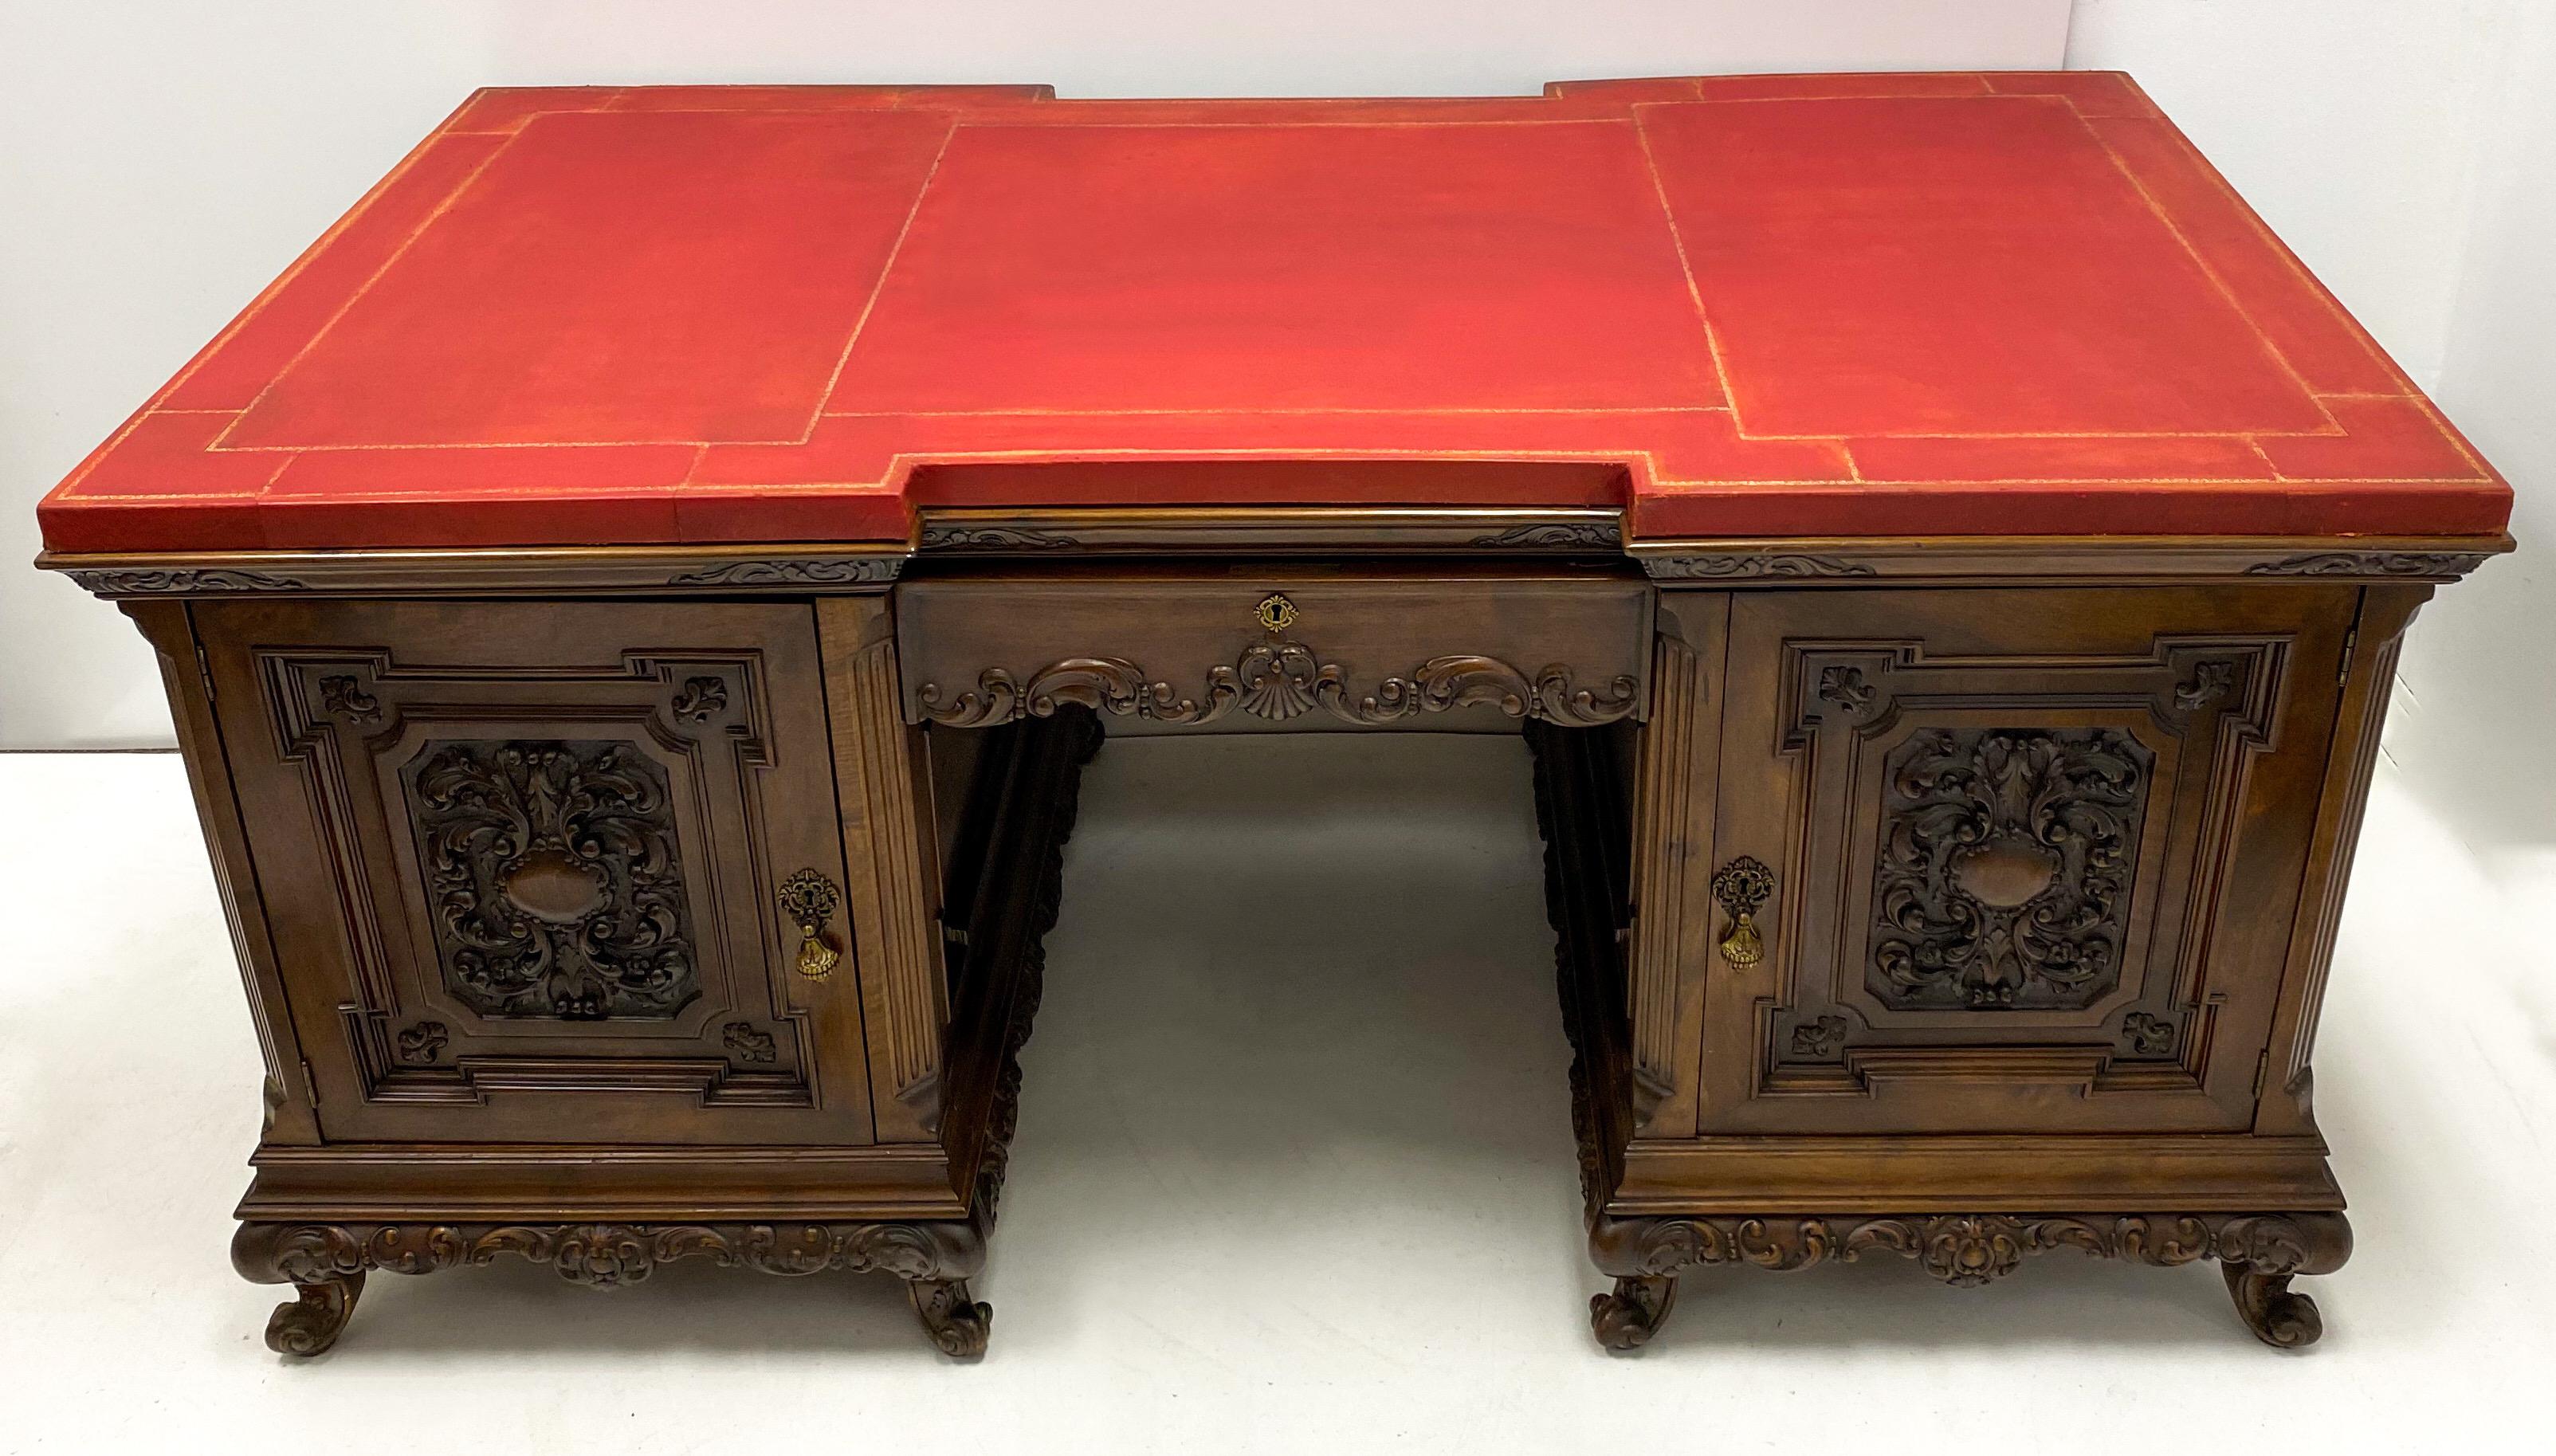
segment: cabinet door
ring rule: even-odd
[[[857,986],[840,908],[843,866],[812,607],[803,603],[216,603],[197,612],[222,734],[326,1140],[840,1144],[872,1141]],[[801,973],[802,927],[779,902],[795,879],[822,948]]]
[[[2250,1123],[2303,870],[2354,596],[2348,591],[2277,587],[2085,590],[1820,591],[1736,595],[1731,606],[1716,830],[1715,951],[1707,982],[1700,1132],[2237,1131]]]

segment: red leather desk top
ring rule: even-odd
[[[720,87],[483,90],[468,101],[40,507],[48,546],[60,551],[907,540],[918,506],[1379,503],[1624,506],[1634,540],[1800,535],[2457,535],[2500,530],[2510,493],[2131,82],[2112,72],[1736,77],[1561,84],[1536,99],[1079,102],[1031,88]],[[1360,470],[1354,461],[1577,461],[1571,469]],[[1303,469],[1148,470],[1142,461],[1304,460]]]

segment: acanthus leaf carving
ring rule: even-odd
[[[946,1353],[965,1358],[983,1353],[990,1309],[967,1296],[965,1279],[982,1265],[983,1232],[976,1222],[889,1222],[769,1224],[691,1223],[429,1224],[243,1223],[232,1242],[233,1268],[253,1282],[292,1282],[298,1297],[278,1307],[267,1328],[268,1345],[280,1353],[311,1356],[329,1348],[343,1330],[369,1270],[415,1275],[489,1264],[509,1255],[548,1265],[565,1279],[593,1288],[610,1289],[645,1281],[660,1266],[690,1257],[791,1277],[835,1271],[886,1273],[907,1280],[928,1337]]]
[[[2351,1250],[2349,1227],[2338,1213],[2029,1215],[1953,1213],[1876,1216],[1703,1216],[1602,1220],[1592,1237],[1608,1248],[1601,1267],[1629,1277],[1673,1276],[1687,1268],[1745,1264],[1773,1270],[1795,1270],[1830,1260],[1851,1263],[1869,1253],[1915,1259],[1928,1274],[1954,1286],[1978,1286],[2014,1271],[2025,1257],[2063,1249],[2167,1268],[2212,1259],[2267,1276],[2327,1273],[2342,1266]]]
[[[2030,729],[1925,729],[1889,754],[1873,904],[1874,927],[1867,987],[1892,1009],[2081,1009],[2117,983],[2142,809],[2148,791],[2152,752],[2125,732],[2111,728]]]
[[[1507,663],[1474,654],[1432,658],[1406,676],[1385,676],[1369,691],[1357,692],[1341,665],[1321,662],[1310,648],[1274,635],[1244,649],[1233,666],[1209,668],[1200,695],[1187,695],[1127,660],[1101,657],[1063,659],[1037,670],[1025,683],[1000,667],[983,670],[974,687],[954,694],[937,682],[924,682],[915,693],[923,717],[946,726],[973,729],[1031,716],[1048,717],[1067,704],[1183,727],[1212,723],[1236,710],[1267,721],[1285,722],[1319,707],[1345,722],[1373,725],[1469,706],[1489,705],[1512,717],[1532,717],[1572,726],[1598,726],[1630,716],[1640,705],[1640,683],[1631,675],[1618,675],[1599,688],[1577,686],[1567,666],[1550,665],[1532,678]]]
[[[480,1016],[584,1019],[671,1017],[699,993],[694,944],[666,772],[625,741],[467,741],[427,743],[404,775],[445,982],[450,993]]]

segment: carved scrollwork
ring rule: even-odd
[[[1982,1285],[2012,1272],[2028,1256],[2061,1249],[2168,1268],[2213,1258],[2224,1264],[2238,1312],[2258,1337],[2288,1349],[2314,1342],[2321,1328],[2313,1302],[2287,1288],[2293,1275],[2330,1273],[2343,1265],[2351,1251],[2350,1227],[2338,1212],[2262,1214],[2029,1215],[1953,1213],[1876,1217],[1760,1216],[1599,1219],[1592,1226],[1592,1248],[1601,1269],[1618,1276],[1616,1303],[1601,1295],[1593,1310],[1609,1348],[1627,1348],[1656,1331],[1656,1317],[1642,1327],[1642,1299],[1663,1315],[1673,1292],[1658,1285],[1690,1268],[1731,1264],[1792,1271],[1830,1260],[1853,1262],[1870,1253],[1911,1259],[1940,1281],[1962,1288]]]
[[[232,1244],[233,1267],[252,1282],[293,1282],[300,1297],[279,1307],[269,1327],[268,1344],[280,1353],[308,1355],[326,1349],[341,1331],[368,1270],[418,1275],[463,1266],[484,1266],[507,1254],[548,1265],[569,1281],[603,1290],[639,1282],[664,1264],[693,1257],[781,1275],[806,1276],[830,1271],[886,1273],[933,1288],[916,1301],[934,1343],[956,1355],[981,1354],[988,1309],[965,1299],[964,1279],[982,1265],[982,1235],[972,1224],[932,1222],[769,1224],[243,1224]]]
[[[1647,575],[1656,580],[1848,577],[1863,577],[1877,574],[1872,565],[1837,557],[1796,553],[1744,552],[1643,556],[1639,559]]]
[[[308,584],[295,578],[246,570],[208,568],[200,569],[121,569],[73,570],[67,573],[86,590],[103,595],[304,590]]]
[[[739,561],[678,573],[669,578],[668,585],[732,586],[849,585],[891,582],[899,575],[903,557],[893,555],[782,558]]]
[[[1554,523],[1520,526],[1474,538],[1470,545],[1475,547],[1489,549],[1524,548],[1533,549],[1611,548],[1621,545],[1621,531],[1614,522],[1598,523]]]
[[[1076,544],[1071,536],[1025,528],[983,526],[928,525],[922,532],[919,545],[929,549],[999,551],[1048,550],[1073,547]]]
[[[431,914],[447,988],[473,1011],[492,1018],[669,1018],[699,993],[694,944],[665,769],[628,743],[616,741],[475,741],[429,743],[405,772],[410,812],[430,890]]]
[[[2246,575],[2342,575],[2415,577],[2458,576],[2473,570],[2487,558],[2484,553],[2448,552],[2333,551],[2300,554],[2248,565]]]
[[[1892,752],[1888,761],[1867,988],[1885,1005],[1897,1009],[2082,1008],[2117,983],[2131,876],[2153,755],[2130,735],[2112,728],[1921,731]]]
[[[1047,717],[1069,704],[1175,725],[1210,724],[1236,710],[1268,721],[1283,722],[1319,707],[1343,721],[1371,725],[1485,703],[1513,717],[1532,717],[1573,726],[1596,726],[1628,717],[1639,705],[1639,682],[1621,674],[1599,689],[1577,687],[1567,666],[1552,665],[1532,678],[1505,663],[1484,656],[1461,655],[1431,659],[1407,676],[1388,676],[1364,694],[1351,688],[1345,667],[1320,661],[1309,647],[1274,636],[1245,648],[1233,666],[1209,668],[1201,695],[1189,696],[1122,658],[1070,658],[1041,668],[1024,684],[1003,668],[986,668],[973,688],[953,695],[939,683],[925,682],[915,694],[923,715],[934,722],[959,728],[983,727],[1028,716]]]
[[[1773,1270],[1801,1269],[1831,1259],[1849,1263],[1875,1251],[1918,1260],[1929,1273],[1954,1284],[1973,1285],[2011,1272],[2024,1256],[2063,1249],[2167,1268],[2213,1258],[2272,1274],[2321,1274],[2340,1268],[2350,1251],[2349,1230],[2339,1213],[2277,1214],[2004,1215],[1955,1213],[1873,1217],[1687,1217],[1611,1221],[1593,1237],[1605,1244],[1600,1268],[1664,1276],[1690,1267],[1746,1264]]]

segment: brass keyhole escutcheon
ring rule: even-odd
[[[842,956],[826,938],[826,925],[840,906],[840,892],[833,883],[813,869],[802,869],[789,876],[781,885],[777,900],[784,913],[795,923],[802,937],[795,962],[798,973],[812,980],[826,980]]]
[[[1282,633],[1298,620],[1298,608],[1282,593],[1272,593],[1261,601],[1255,610],[1255,617],[1264,630],[1273,635]]]
[[[1753,967],[1763,960],[1764,945],[1754,917],[1770,899],[1775,884],[1771,870],[1752,857],[1742,856],[1725,864],[1711,881],[1711,891],[1732,923],[1717,945],[1725,962],[1735,968]]]

